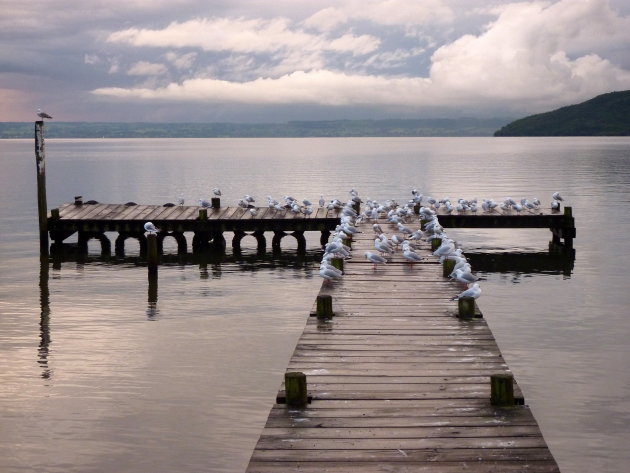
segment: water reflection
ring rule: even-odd
[[[49,346],[51,342],[50,329],[50,302],[49,279],[49,256],[43,253],[40,258],[40,275],[39,279],[40,299],[40,341],[38,349],[38,363],[42,369],[41,378],[48,379],[52,376],[52,371],[49,366],[48,360],[49,350]]]
[[[154,272],[149,272],[148,277],[148,299],[147,316],[148,320],[154,320],[159,316],[159,311],[157,306],[158,298],[158,273]]]

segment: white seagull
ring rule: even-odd
[[[409,248],[408,248],[403,251],[403,258],[410,262],[411,266],[414,263],[420,262],[422,261],[422,257]]]
[[[387,260],[383,257],[372,252],[368,251],[367,250],[364,254],[367,259],[374,264],[374,268],[375,270],[377,264],[386,264]]]
[[[214,195],[218,197],[222,195],[222,193],[220,189],[218,188],[213,188],[212,191]]]
[[[43,119],[50,119],[54,118],[45,112],[38,108],[37,113],[38,117],[42,118]]]
[[[471,297],[475,299],[477,299],[481,294],[481,290],[478,283],[474,283],[473,285],[466,290],[460,293],[451,300],[458,300],[461,298]]]
[[[160,230],[151,222],[146,222],[144,225],[144,230],[149,233],[152,234],[154,234],[158,232]]]

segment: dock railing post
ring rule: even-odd
[[[449,277],[453,271],[456,264],[456,260],[447,258],[443,262],[443,277]]]
[[[42,119],[41,121],[35,121],[35,152],[37,171],[37,187],[38,209],[39,222],[40,242],[40,255],[48,255],[48,247],[49,242],[48,235],[46,182],[45,165],[44,123]]]
[[[514,406],[515,402],[514,398],[513,375],[509,373],[500,373],[492,375],[490,380],[491,384],[491,405],[499,407],[507,407]]]
[[[211,208],[216,209],[220,208],[220,198],[218,197],[214,197],[212,198],[211,199]]]
[[[472,319],[475,315],[475,299],[471,297],[463,297],[458,299],[458,317],[461,319]]]
[[[332,319],[334,315],[333,308],[332,299],[332,295],[321,294],[317,296],[316,303],[316,315],[318,319]]]
[[[435,238],[431,239],[431,250],[434,251],[441,246],[442,242],[442,239],[440,238]]]
[[[286,403],[288,407],[303,408],[307,406],[308,402],[307,386],[306,375],[302,372],[287,372],[285,375],[285,387]]]

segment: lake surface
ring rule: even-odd
[[[254,238],[243,239],[243,255],[233,255],[229,244],[224,262],[174,263],[160,267],[157,302],[149,302],[146,269],[130,244],[127,260],[101,260],[97,247],[91,245],[89,259],[39,267],[35,162],[33,140],[0,140],[0,469],[3,473],[243,472],[274,400],[288,361],[321,284],[316,268],[319,235],[309,235],[309,252],[301,258],[284,238],[282,257],[256,257]],[[223,189],[222,205],[232,205],[245,194],[251,194],[264,206],[266,196],[317,199],[347,198],[349,189],[355,187],[363,198],[407,200],[414,186],[426,196],[458,198],[540,198],[546,206],[553,191],[560,191],[576,217],[575,261],[556,264],[545,255],[552,235],[548,230],[450,230],[450,234],[466,252],[498,254],[504,263],[496,270],[488,266],[477,270],[484,293],[478,302],[563,472],[618,472],[630,469],[630,315],[630,286],[625,270],[630,264],[630,138],[342,138],[334,139],[262,139],[46,140],[49,209],[80,196],[102,202],[158,204],[176,200],[181,192],[190,204],[207,197],[215,185]],[[505,259],[505,253],[531,254],[527,261]]]

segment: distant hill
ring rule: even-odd
[[[533,115],[512,122],[495,132],[493,136],[630,136],[630,91],[605,93],[583,103],[564,107],[550,112]]]
[[[475,118],[459,118],[455,119],[408,119],[362,120],[298,121],[283,123],[143,123],[71,122],[46,121],[45,132],[47,138],[210,138],[234,137],[238,138],[253,137],[414,137],[437,136],[491,136],[496,129],[510,120],[505,118],[479,119]],[[34,122],[0,122],[0,138],[32,138],[34,134]]]

